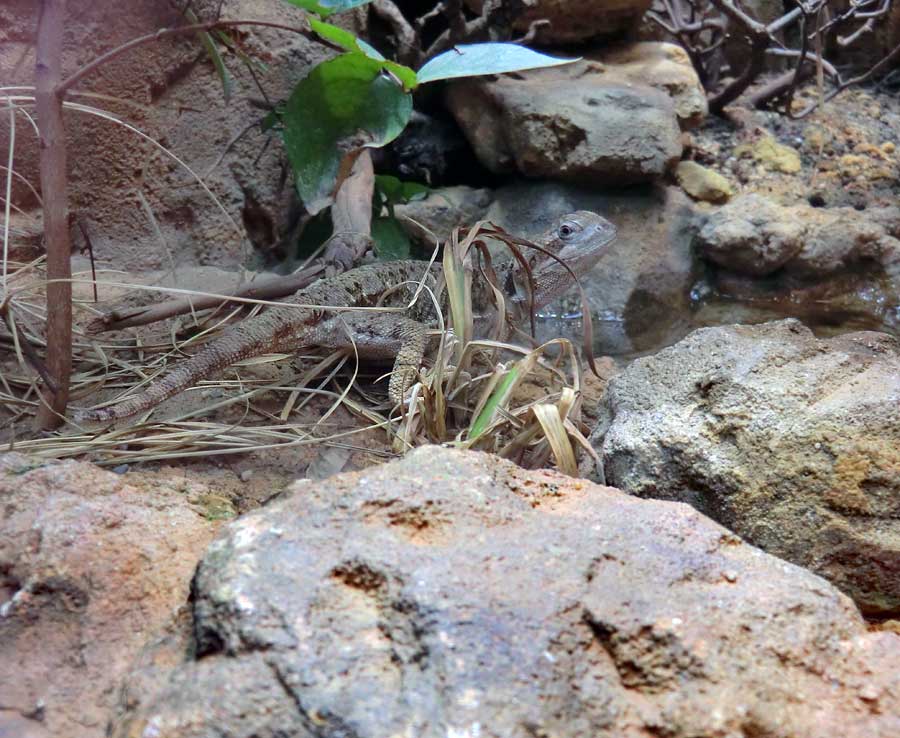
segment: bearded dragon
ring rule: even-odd
[[[355,347],[360,358],[395,360],[389,384],[389,399],[398,404],[417,373],[426,349],[429,326],[435,325],[434,302],[424,293],[406,312],[335,311],[328,308],[360,308],[380,305],[407,304],[421,282],[434,289],[441,283],[442,267],[427,262],[408,260],[368,264],[319,281],[283,300],[292,309],[270,309],[229,329],[138,394],[122,399],[111,406],[76,413],[76,422],[110,422],[145,412],[202,380],[213,376],[239,361],[269,353],[293,353],[304,347],[343,348]],[[498,285],[505,293],[505,303],[516,320],[522,318],[524,306],[536,311],[569,290],[574,284],[572,275],[587,273],[597,262],[617,235],[614,225],[602,217],[589,211],[580,211],[561,217],[536,244],[557,258],[538,252],[531,258],[531,299],[521,294],[521,285],[526,281],[523,268],[515,259],[497,266]],[[490,310],[493,300],[489,286],[473,284],[472,299],[474,311]],[[389,302],[380,302],[390,292]]]

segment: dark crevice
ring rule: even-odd
[[[278,664],[271,662],[267,662],[277,682],[294,705],[303,728],[311,736],[315,736],[319,738],[359,738],[359,732],[347,723],[344,719],[325,710],[311,710],[306,707],[298,694],[292,687]]]

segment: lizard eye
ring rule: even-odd
[[[575,233],[575,229],[573,225],[568,223],[564,223],[560,225],[558,232],[560,236],[564,238],[568,238]]]

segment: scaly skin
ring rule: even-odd
[[[318,282],[282,301],[287,305],[312,306],[281,309],[270,308],[265,313],[234,326],[138,394],[109,407],[76,414],[76,422],[110,422],[145,412],[203,379],[214,376],[236,362],[267,353],[292,352],[305,346],[340,347],[354,345],[362,358],[395,358],[394,368],[389,385],[389,396],[398,403],[418,370],[425,349],[430,297],[422,295],[415,309],[406,316],[395,313],[328,311],[327,307],[374,307],[386,292],[405,283],[418,283],[425,277],[428,263],[420,261],[398,261],[369,264]],[[595,265],[617,233],[613,225],[600,216],[585,210],[562,217],[537,243],[558,256],[577,276],[587,272]],[[571,276],[559,263],[539,254],[533,259],[534,310],[564,294],[573,284]],[[501,285],[519,283],[518,264],[512,261],[497,269]],[[490,290],[473,288],[474,310],[486,311],[491,305]],[[406,304],[415,286],[407,286],[387,304]],[[434,264],[428,282],[435,285],[442,269]],[[515,295],[510,298],[511,308],[521,307],[522,297]]]

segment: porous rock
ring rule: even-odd
[[[846,321],[848,316],[856,317],[858,327],[876,327],[896,324],[900,273],[900,207],[874,207],[861,211],[851,208],[815,208],[805,204],[782,206],[763,196],[749,194],[740,196],[706,217],[698,232],[697,245],[699,253],[719,267],[711,272],[719,293],[761,304],[779,300],[791,314],[819,322]]]
[[[207,490],[190,482],[173,487],[139,488],[128,483],[127,478],[85,463],[41,461],[18,453],[0,454],[0,707],[0,734],[18,737],[49,735],[59,738],[99,738],[104,737],[119,682],[150,638],[166,629],[187,599],[192,572],[216,528],[189,500]]]
[[[766,275],[779,269],[798,254],[803,247],[806,230],[802,222],[795,218],[788,217],[783,208],[765,196],[752,193],[740,196],[731,203],[710,215],[699,233],[698,242],[702,255],[716,263],[738,272],[750,275]]]
[[[732,194],[732,189],[727,179],[717,172],[692,161],[681,161],[675,169],[675,178],[687,194],[698,200],[716,203],[728,200]]]
[[[900,729],[897,661],[900,639],[893,632],[868,633],[851,602],[820,578],[756,550],[685,505],[647,501],[550,472],[527,472],[492,456],[433,447],[416,450],[399,462],[314,483],[299,482],[276,502],[233,523],[210,548],[196,575],[194,609],[198,654],[185,660],[155,693],[134,694],[117,722],[116,736],[271,738],[278,736],[418,736],[479,735],[488,737],[665,735],[670,737],[751,735],[889,738]]]
[[[697,330],[676,345],[635,362],[609,383],[602,401],[601,420],[593,440],[602,457],[607,482],[638,496],[686,501],[762,549],[817,572],[848,593],[865,612],[882,615],[900,613],[900,342],[884,333],[860,332],[821,341],[794,319],[755,326],[729,326]]]

